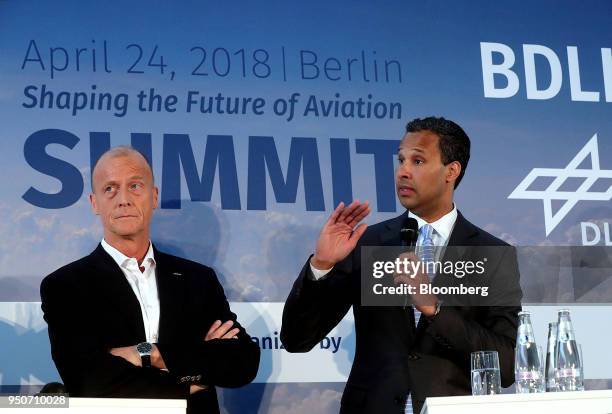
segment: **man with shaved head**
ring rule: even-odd
[[[49,328],[52,356],[69,394],[73,396],[92,397],[149,398],[187,398],[189,412],[219,413],[215,386],[238,387],[253,381],[258,369],[260,351],[230,310],[227,300],[213,270],[207,266],[160,252],[150,240],[150,225],[153,214],[158,205],[158,194],[151,167],[145,157],[133,148],[123,146],[111,149],[100,157],[92,172],[92,192],[89,197],[94,213],[100,216],[104,231],[103,240],[91,254],[59,269],[45,278],[41,285],[42,308]]]

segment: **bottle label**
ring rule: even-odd
[[[557,369],[556,376],[558,378],[571,378],[580,377],[581,375],[581,370],[578,368],[564,368],[562,369]]]
[[[538,380],[542,377],[541,376],[540,372],[536,371],[518,371],[516,375],[516,380],[520,381],[521,380]]]

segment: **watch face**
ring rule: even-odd
[[[150,355],[152,351],[152,346],[151,344],[147,342],[144,342],[137,345],[137,351],[141,354]]]

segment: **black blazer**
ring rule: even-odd
[[[430,321],[423,317],[415,329],[413,307],[361,307],[360,288],[360,246],[400,246],[399,232],[406,213],[398,217],[369,227],[353,252],[321,280],[314,282],[308,261],[304,266],[284,306],[281,340],[288,352],[307,352],[334,328],[352,306],[355,320],[356,344],[354,360],[341,402],[341,413],[402,413],[408,393],[412,394],[414,412],[419,413],[426,397],[471,394],[470,353],[479,350],[495,350],[499,351],[502,386],[510,386],[514,381],[514,348],[522,294],[519,284],[519,275],[515,250],[511,248],[493,250],[486,269],[494,269],[489,276],[509,306],[443,306],[439,314]],[[461,258],[469,259],[474,246],[509,246],[471,223],[459,213],[448,246],[463,246]]]
[[[88,256],[62,267],[45,278],[41,285],[42,310],[47,323],[53,359],[70,395],[88,397],[145,398],[188,398],[188,411],[194,413],[219,413],[215,386],[238,387],[251,382],[257,374],[260,354],[259,349],[242,327],[237,340],[212,340],[205,343],[203,339],[214,320],[236,320],[236,315],[231,312],[222,288],[213,270],[203,265],[154,250],[160,310],[158,346],[169,372],[151,368],[141,368],[109,353],[111,348],[135,345],[146,340],[139,302],[120,268],[100,245]],[[209,385],[209,389],[190,396],[188,383],[180,382],[197,375],[202,375],[200,383]]]

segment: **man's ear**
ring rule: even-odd
[[[449,182],[456,182],[456,181],[460,174],[462,169],[460,162],[456,161],[454,161],[446,165],[447,172],[446,175],[446,181]]]
[[[153,209],[157,209],[158,207],[158,200],[159,192],[158,187],[154,186],[153,187]]]
[[[89,200],[92,207],[93,212],[97,215],[99,215],[95,195],[92,193],[90,193],[89,196]]]

